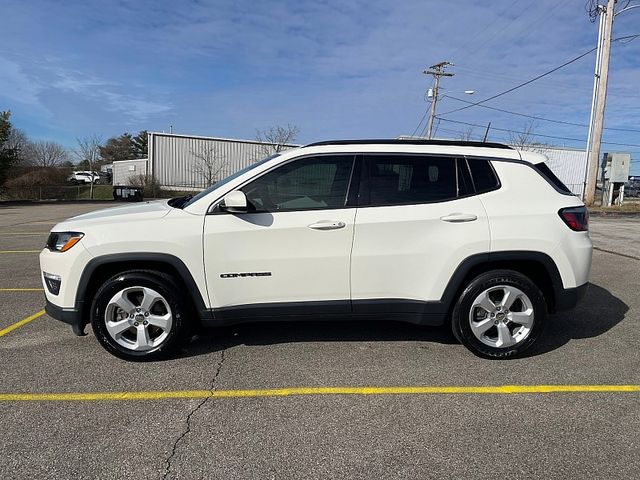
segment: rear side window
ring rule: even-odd
[[[490,162],[490,161],[478,159],[468,159],[468,163],[476,193],[482,193],[497,189],[500,184],[497,176]]]
[[[443,201],[457,198],[456,158],[414,155],[365,155],[364,158],[369,170],[368,184],[369,188],[369,200],[365,199],[361,205],[372,205],[376,206],[389,205],[416,204]]]
[[[563,194],[568,195],[574,195],[574,193],[553,173],[545,162],[533,165],[534,169],[550,183],[554,188],[554,189]]]

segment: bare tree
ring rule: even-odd
[[[222,173],[229,162],[221,155],[219,153],[216,147],[204,147],[199,150],[192,150],[191,154],[195,157],[196,161],[193,170],[205,183],[205,187],[209,187],[221,179]]]
[[[459,138],[463,141],[469,141],[473,140],[474,128],[475,127],[468,127],[465,131],[461,132]]]
[[[36,141],[34,142],[29,142],[24,150],[24,157],[27,163],[32,166],[43,167],[57,167],[69,159],[69,155],[66,149],[61,145],[52,141]]]
[[[15,128],[11,128],[7,139],[6,146],[7,148],[14,149],[22,153],[26,148],[29,142],[28,138],[24,131],[20,129]]]
[[[94,134],[86,137],[76,139],[78,146],[74,153],[79,163],[86,163],[88,166],[91,173],[92,179],[90,183],[90,198],[93,199],[93,173],[95,165],[100,160],[100,148],[102,141],[98,135]]]
[[[295,141],[299,133],[299,127],[288,124],[286,127],[277,125],[276,126],[272,126],[264,130],[256,130],[256,140],[263,143],[261,153],[265,156],[274,154],[286,149]]]
[[[513,132],[509,134],[509,144],[519,150],[525,150],[534,151],[541,148],[544,148],[545,145],[536,141],[535,131],[538,125],[533,120],[525,123],[522,130],[517,132]]]

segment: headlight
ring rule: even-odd
[[[84,234],[79,232],[51,232],[47,241],[46,246],[49,250],[53,251],[64,252],[71,248],[83,238]]]

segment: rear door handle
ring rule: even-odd
[[[322,220],[315,223],[308,225],[309,228],[317,230],[332,230],[344,228],[346,226],[345,222],[340,221]]]
[[[451,213],[451,214],[441,217],[440,216],[440,220],[447,222],[454,223],[458,223],[475,221],[478,217],[474,214],[456,213]]]

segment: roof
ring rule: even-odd
[[[369,145],[373,144],[378,145],[428,145],[451,146],[474,147],[504,149],[513,150],[513,148],[505,144],[486,142],[451,140],[441,140],[437,139],[431,140],[410,138],[408,139],[368,139],[346,140],[333,140],[318,142],[306,145],[304,147],[335,145]]]

